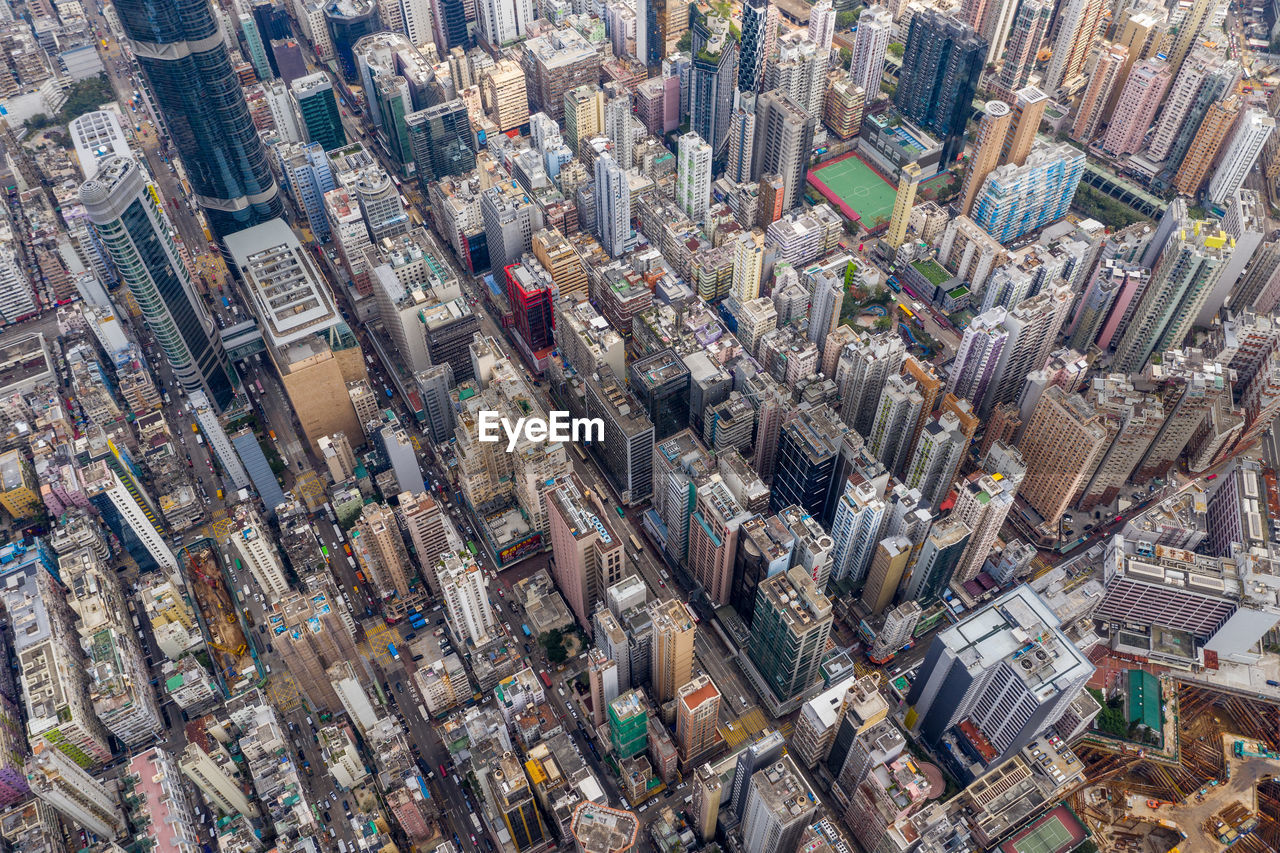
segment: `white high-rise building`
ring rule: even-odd
[[[488,602],[487,583],[483,572],[472,558],[451,553],[442,556],[441,563],[436,569],[437,580],[454,630],[462,630],[477,647],[483,645],[493,638],[496,621],[493,611]]]
[[[868,482],[855,483],[851,479],[845,483],[845,491],[837,504],[831,529],[833,544],[833,565],[830,579],[839,580],[848,577],[854,582],[860,581],[868,569],[886,514],[886,504],[878,495],[874,486]]]
[[[824,50],[796,32],[779,40],[777,53],[767,68],[765,76],[765,91],[779,90],[785,94],[809,116],[820,117],[826,89],[826,74],[829,56],[829,48]]]
[[[702,222],[709,206],[712,164],[712,148],[695,132],[691,131],[679,137],[676,197],[677,205],[695,222]]]
[[[137,563],[149,559],[155,566],[168,571],[176,571],[177,561],[160,531],[158,516],[148,495],[131,483],[127,484],[120,474],[131,477],[127,469],[114,467],[104,459],[91,463],[78,471],[85,493],[98,508],[100,513],[109,512],[108,506],[114,509],[115,523],[110,525],[118,538],[122,539]]]
[[[982,461],[983,470],[968,476],[958,490],[957,498],[950,517],[964,523],[971,531],[969,541],[953,572],[954,581],[961,582],[974,578],[981,569],[1012,506],[1016,491],[1027,471],[1020,452],[997,440]]]
[[[914,453],[905,470],[905,483],[908,488],[919,489],[923,500],[936,509],[946,497],[969,443],[954,413],[948,411],[932,418],[924,425],[914,449]]]
[[[604,132],[613,144],[613,156],[621,165],[624,170],[632,169],[633,165],[632,126],[632,101],[629,93],[624,91],[606,100],[604,108]]]
[[[610,256],[619,258],[630,241],[631,227],[631,205],[630,190],[627,175],[617,162],[608,153],[602,153],[597,159],[595,165],[595,196],[597,233],[601,245]]]
[[[479,0],[477,9],[479,31],[487,43],[495,49],[515,41],[524,36],[530,23],[534,18],[532,0]]]
[[[403,31],[414,45],[420,48],[429,43],[433,43],[433,25],[431,4],[430,0],[390,0],[390,2],[398,2],[403,22]]]
[[[829,52],[831,48],[835,28],[836,14],[831,0],[818,0],[810,8],[810,14],[807,33],[808,40],[814,43],[820,51]]]
[[[257,809],[244,792],[239,768],[228,750],[213,737],[206,735],[197,741],[188,742],[179,760],[179,769],[201,792],[211,805],[224,815],[242,814],[247,815],[256,814]]]
[[[743,828],[743,850],[747,853],[769,853],[793,850],[798,846],[801,835],[816,813],[820,803],[815,793],[811,791],[789,755],[784,754],[776,761],[752,774],[742,818]]]
[[[880,82],[883,74],[886,51],[891,39],[893,24],[893,17],[889,9],[879,5],[864,8],[858,20],[858,28],[855,37],[850,68],[853,85],[862,87],[869,99],[880,90]]]
[[[21,317],[34,313],[37,307],[31,281],[18,262],[15,252],[8,247],[0,247],[0,317],[7,321],[14,321]]]
[[[756,127],[755,102],[755,94],[738,91],[735,95],[737,103],[730,121],[728,158],[725,175],[732,181],[739,183],[748,183],[756,178],[753,160]]]
[[[288,85],[282,79],[267,80],[263,85],[264,97],[276,128],[280,140],[284,142],[298,143],[303,141],[303,132],[293,108],[293,103]]]
[[[970,401],[975,410],[979,409],[991,383],[1009,334],[1004,327],[1007,313],[1005,309],[997,307],[976,316],[965,331],[951,370],[950,387],[953,393]]]
[[[25,769],[26,780],[34,794],[66,818],[104,839],[113,840],[125,830],[125,823],[114,795],[100,782],[79,766],[66,755],[44,740],[33,743],[33,754],[27,758]]]
[[[1237,190],[1243,186],[1244,180],[1256,161],[1263,147],[1276,128],[1276,119],[1259,109],[1249,109],[1239,120],[1236,131],[1222,156],[1209,184],[1208,199],[1215,204],[1225,206]]]
[[[740,232],[733,244],[733,268],[731,293],[740,304],[758,298],[764,261],[764,235],[759,232]]]
[[[230,539],[234,549],[268,598],[273,602],[289,592],[289,587],[278,552],[271,537],[264,535],[264,524],[249,504],[241,504],[235,511]]]

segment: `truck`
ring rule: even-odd
[[[526,638],[532,638],[532,633],[530,629],[527,624],[522,624],[522,630]]]
[[[229,298],[226,295],[221,298],[224,309],[228,309],[231,307]]]
[[[400,656],[394,644],[392,643],[388,643],[387,648],[391,656],[394,661],[400,661]]]

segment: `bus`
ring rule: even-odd
[[[545,669],[539,671],[539,676],[543,683],[546,688],[550,688],[552,686],[551,681]]]
[[[587,462],[587,456],[581,446],[576,444],[572,446],[578,456],[583,462]]]
[[[615,506],[615,510],[620,518],[625,518],[625,514],[623,510],[620,506]]]
[[[634,534],[630,534],[629,537],[631,544],[637,555],[644,552],[642,544]]]
[[[425,617],[423,617],[421,613],[414,613],[410,618],[410,625],[415,630],[419,629],[425,626]]]
[[[526,638],[532,638],[532,632],[527,624],[522,624],[522,629],[523,633]]]
[[[400,656],[393,643],[388,643],[387,646],[388,651],[394,661],[400,661]]]
[[[259,395],[263,395],[265,393],[264,389],[260,380],[255,380],[255,386]]]
[[[891,275],[887,279],[887,283],[891,290],[895,292],[901,292],[901,287],[896,276]]]
[[[474,541],[468,541],[466,544],[467,549],[472,556],[473,557],[477,556],[478,552],[478,549]]]
[[[900,310],[907,318],[912,319],[915,317],[914,312],[903,303],[899,303],[898,306]]]

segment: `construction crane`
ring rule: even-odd
[[[217,589],[220,585],[217,580],[206,575],[198,566],[190,550],[186,551],[188,567],[193,574],[198,577],[207,585],[212,588]]]
[[[209,645],[215,649],[231,655],[239,656],[246,650],[247,646],[243,643],[234,649],[215,641],[210,641]]]

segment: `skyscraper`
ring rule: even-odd
[[[1170,64],[1176,70],[1180,68],[1192,48],[1197,42],[1208,18],[1217,5],[1213,0],[1193,0],[1189,9],[1179,26],[1169,57]]]
[[[831,601],[817,589],[813,580],[801,566],[762,581],[758,589],[755,609],[751,622],[751,636],[748,646],[748,674],[758,676],[757,684],[767,705],[779,710],[797,707],[806,693],[821,681],[819,668],[832,625]]]
[[[495,635],[496,620],[488,598],[486,577],[473,558],[453,553],[441,555],[435,571],[441,597],[446,606],[450,624],[455,634],[460,633],[477,647],[487,644]]]
[[[650,679],[653,699],[659,704],[663,704],[676,697],[678,690],[692,678],[692,669],[696,626],[683,603],[675,599],[650,604],[652,634]]]
[[[1023,165],[1031,151],[1049,98],[1037,87],[1027,86],[1015,93],[1013,104],[1013,117],[1006,140],[1002,147],[1001,163],[1009,163],[1019,166]]]
[[[660,66],[665,58],[676,50],[677,45],[689,26],[688,4],[675,0],[636,0],[636,53],[641,62],[651,67]]]
[[[460,98],[407,114],[404,120],[418,180],[423,184],[451,175],[463,175],[475,168],[476,156],[472,146],[471,126],[465,103]]]
[[[1093,139],[1107,114],[1106,108],[1111,98],[1112,91],[1122,74],[1129,51],[1124,45],[1113,44],[1100,54],[1076,113],[1070,137],[1087,146]]]
[[[961,582],[971,579],[980,571],[1013,505],[1015,494],[1026,474],[1026,467],[1019,451],[997,441],[981,459],[981,469],[967,476],[957,490],[957,497],[951,514],[948,518],[964,524],[968,535],[967,543],[954,566],[954,578]],[[938,579],[935,586],[935,593],[940,589],[945,580]]]
[[[705,753],[715,745],[719,739],[718,728],[718,715],[721,703],[721,694],[707,674],[700,674],[679,688],[676,697],[676,740],[683,760],[687,761]]]
[[[920,168],[915,162],[909,162],[901,168],[894,205],[888,230],[885,235],[885,242],[896,250],[905,241],[907,229],[917,190],[922,176]]]
[[[50,744],[42,741],[35,743],[26,764],[27,781],[33,793],[65,817],[104,839],[114,839],[124,831],[125,823],[115,796],[103,784]]]
[[[1199,191],[1226,138],[1235,125],[1240,109],[1240,98],[1233,93],[1209,105],[1181,162],[1173,182],[1180,194],[1194,197]]]
[[[602,247],[613,257],[622,255],[631,239],[631,205],[630,190],[626,173],[608,153],[602,153],[597,159],[595,165],[595,197],[597,233]]]
[[[987,43],[968,26],[933,9],[927,9],[912,18],[902,64],[901,80],[893,101],[907,118],[942,136],[941,165],[948,166],[963,151],[965,131],[977,86],[985,61]]]
[[[616,87],[611,84],[608,88],[604,112],[604,125],[603,132],[613,145],[613,155],[625,170],[632,168],[634,160],[632,142],[633,136],[632,101],[630,91],[621,87]]]
[[[1006,312],[1002,307],[995,307],[976,316],[965,330],[951,372],[951,391],[958,396],[969,400],[976,409],[981,409],[1009,335],[1004,327]]]
[[[1013,112],[1007,103],[997,100],[987,101],[977,132],[974,149],[962,185],[960,213],[968,215],[979,190],[986,177],[998,164],[1002,148],[1008,135]]]
[[[1172,78],[1167,63],[1158,59],[1137,61],[1132,67],[1111,117],[1107,133],[1103,141],[1103,149],[1118,156],[1134,153],[1142,147],[1143,141]]]
[[[103,161],[96,177],[80,186],[79,196],[100,241],[119,270],[177,378],[188,392],[203,391],[216,408],[223,410],[235,399],[234,375],[212,321],[196,291],[173,239],[174,228],[158,204],[139,163],[131,158],[116,157]]]
[[[1240,189],[1266,143],[1276,128],[1276,119],[1255,107],[1246,111],[1239,121],[1235,132],[1223,153],[1217,168],[1210,180],[1207,193],[1208,200],[1216,205],[1225,207],[1236,191]]]
[[[781,92],[771,91],[760,95],[757,100],[755,151],[755,163],[761,174],[776,174],[781,176],[785,188],[781,209],[788,211],[798,204],[805,186],[816,121],[814,117]]]
[[[1044,227],[1066,215],[1084,172],[1085,153],[1066,143],[1055,143],[1035,147],[1021,166],[1008,163],[995,169],[989,174],[980,191],[971,213],[972,220],[999,242],[1007,244],[1026,234]]]
[[[1052,96],[1056,90],[1082,72],[1097,37],[1102,16],[1108,5],[1104,0],[1067,0],[1059,6],[1057,32],[1052,45],[1052,55],[1041,87]]]
[[[1210,106],[1229,92],[1240,72],[1239,64],[1232,60],[1225,60],[1221,55],[1205,46],[1197,48],[1186,59],[1174,80],[1147,150],[1152,160],[1164,160],[1167,173],[1176,173]]]
[[[519,757],[511,752],[504,752],[497,760],[487,779],[493,802],[497,805],[516,852],[520,853],[544,847],[548,838],[545,826]]]
[[[1107,448],[1108,437],[1096,411],[1080,395],[1067,393],[1057,385],[1050,387],[1041,395],[1018,446],[1028,470],[1018,492],[1042,518],[1046,529],[1056,525]]]
[[[817,0],[810,8],[810,15],[807,30],[807,40],[816,45],[819,51],[825,54],[830,52],[835,29],[836,13],[833,7],[832,0]]]
[[[555,556],[554,577],[570,608],[584,627],[591,624],[591,616],[605,589],[620,579],[623,565],[623,542],[609,527],[607,521],[584,496],[585,489],[575,475],[559,478],[545,493],[553,552]]]
[[[816,117],[820,114],[823,99],[828,81],[826,75],[830,51],[821,49],[812,42],[804,39],[798,31],[788,34],[779,40],[778,49],[765,74],[764,90],[778,90],[786,94],[807,113]]]
[[[809,788],[789,755],[784,755],[772,764],[756,771],[751,779],[743,817],[743,853],[770,853],[797,849],[805,829],[812,821],[820,805],[818,798]]]
[[[690,127],[716,151],[727,142],[735,88],[738,81],[738,44],[729,32],[730,20],[715,11],[704,1],[689,6],[689,14],[693,61],[690,73],[689,94]]]
[[[700,223],[705,216],[710,200],[712,156],[711,147],[696,133],[691,131],[679,137],[676,194],[676,202],[690,219]]]
[[[756,97],[753,93],[735,92],[735,106],[730,122],[728,152],[725,175],[732,181],[739,183],[749,183],[757,177],[753,162],[756,128]]]
[[[739,753],[735,765],[735,769],[725,805],[741,816],[745,812],[751,788],[752,779],[757,771],[773,764],[783,755],[787,743],[781,733],[775,730],[768,730]]]
[[[758,297],[763,269],[765,251],[764,234],[757,232],[740,232],[733,241],[733,266],[732,283],[730,292],[742,305]]]
[[[284,210],[265,150],[258,136],[232,67],[225,35],[210,3],[179,4],[176,0],[141,0],[118,7],[117,15],[160,111],[159,117],[186,169],[194,200],[204,209],[211,231],[219,238],[280,216]],[[226,402],[209,395],[221,405]]]
[[[289,85],[290,92],[304,126],[306,142],[317,143],[327,152],[346,145],[346,135],[341,120],[332,83],[326,72],[317,73],[295,79]]]
[[[1012,27],[1009,33],[1002,67],[994,88],[998,96],[1012,101],[1018,91],[1026,85],[1051,18],[1054,4],[1045,0],[1023,0],[1017,7]]]
[[[740,92],[755,93],[759,90],[776,37],[779,20],[778,8],[769,0],[749,0],[742,4],[741,56],[738,70],[737,88]]]
[[[884,59],[893,28],[893,17],[890,10],[878,4],[864,8],[858,20],[849,70],[854,84],[863,88],[870,100],[874,100],[880,89],[880,84],[884,70]]]

